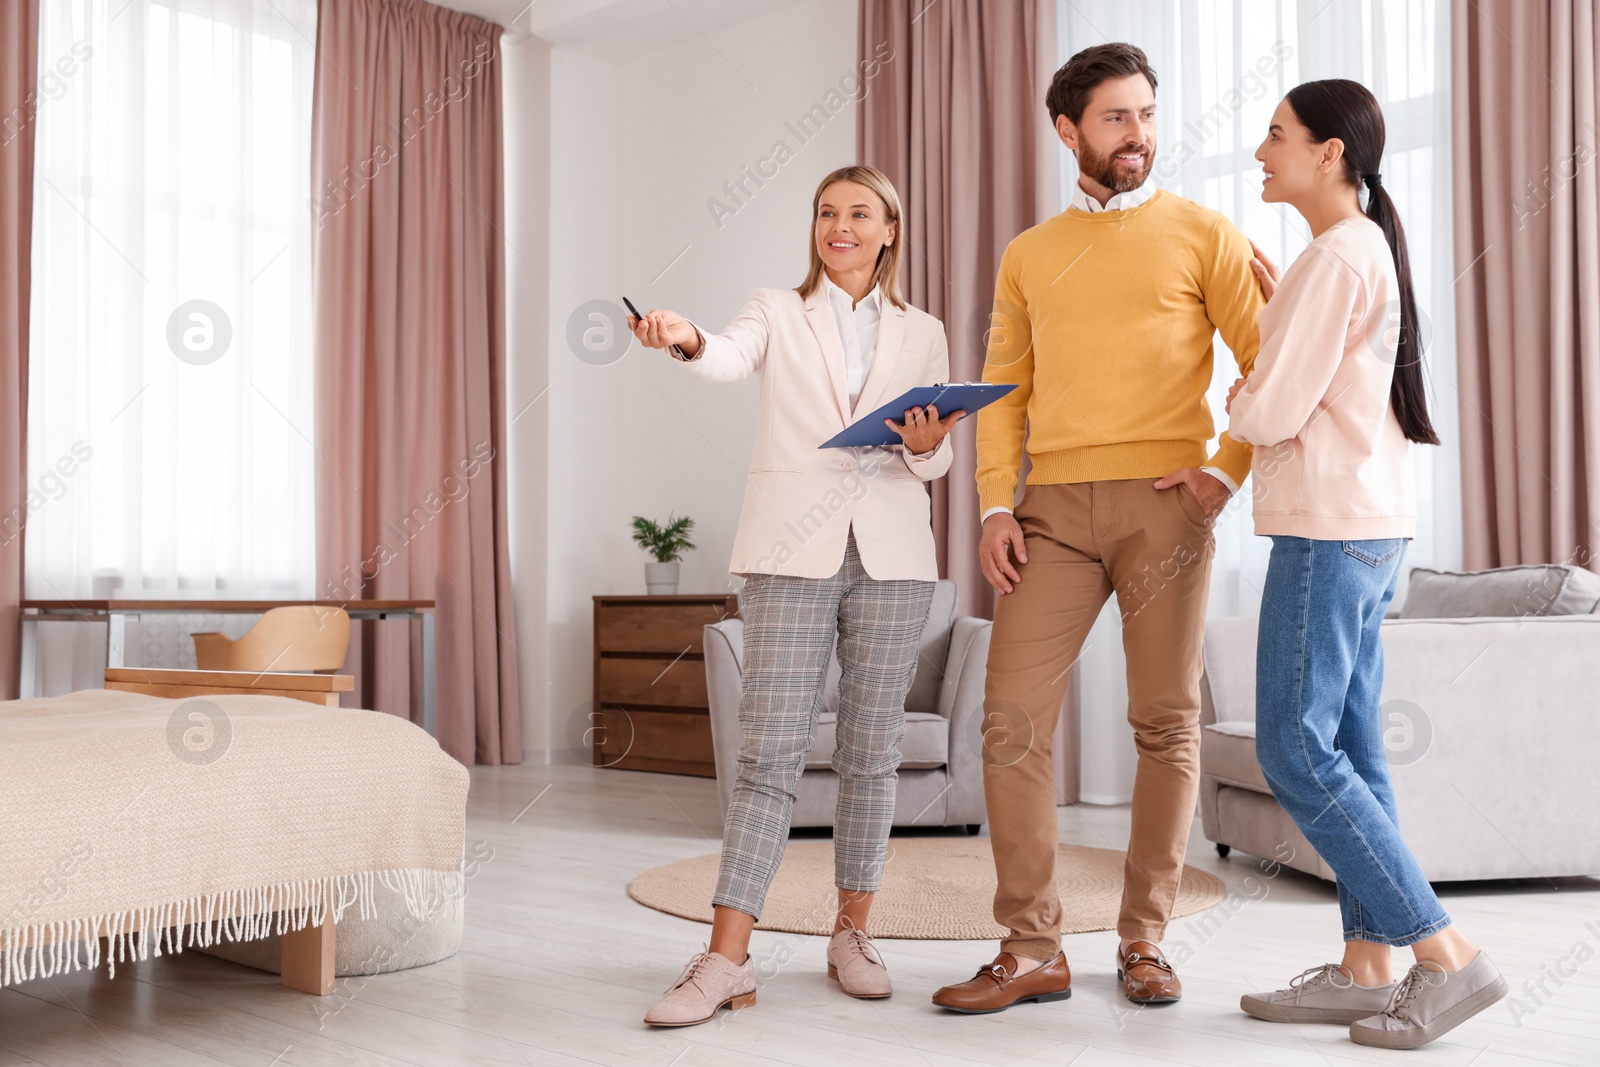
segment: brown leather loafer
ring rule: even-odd
[[[1172,966],[1161,954],[1157,946],[1145,941],[1133,941],[1127,953],[1122,952],[1119,945],[1117,952],[1117,973],[1127,999],[1137,1004],[1160,1004],[1177,1002],[1182,996],[1182,986]]]
[[[1011,953],[1001,952],[992,963],[979,970],[973,979],[939,989],[931,998],[934,1004],[952,1011],[968,1014],[985,1014],[997,1012],[1023,1001],[1046,1002],[1068,999],[1071,995],[1071,974],[1063,952],[1022,976],[1016,975],[1017,960]]]

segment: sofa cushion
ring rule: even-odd
[[[907,712],[906,728],[900,744],[902,770],[928,769],[944,767],[948,759],[950,721],[934,712]],[[826,712],[820,716],[813,747],[806,757],[805,770],[829,769],[836,746],[837,714]]]
[[[1221,722],[1205,726],[1202,731],[1202,745],[1201,766],[1204,775],[1221,779],[1229,783],[1270,793],[1271,791],[1258,762],[1255,749],[1255,721]]]
[[[1556,616],[1594,613],[1600,606],[1600,576],[1578,567],[1561,564],[1515,566],[1475,572],[1450,572],[1418,567],[1411,571],[1406,598],[1398,616],[1403,619],[1440,618]]]

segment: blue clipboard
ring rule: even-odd
[[[964,410],[968,416],[999,399],[1017,388],[1017,384],[976,383],[967,382],[939,384],[914,388],[856,421],[818,448],[886,446],[902,444],[901,438],[882,423],[885,418],[903,422],[905,410],[915,407],[937,406],[942,416],[957,410]]]

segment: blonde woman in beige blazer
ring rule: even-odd
[[[837,642],[841,681],[834,769],[841,778],[834,839],[839,910],[827,953],[829,974],[852,997],[886,998],[892,990],[883,960],[866,932],[867,915],[880,882],[893,810],[904,707],[937,574],[926,482],[947,473],[952,458],[948,432],[963,413],[914,408],[889,423],[902,442],[887,448],[819,449],[821,443],[908,389],[948,380],[948,349],[941,321],[905,303],[899,290],[901,204],[889,180],[874,168],[852,165],[824,177],[813,199],[809,275],[796,290],[758,289],[724,332],[714,335],[668,309],[629,322],[644,345],[667,350],[690,373],[714,383],[761,375],[759,428],[730,569],[746,578],[742,601],[744,633],[739,770],[726,820],[711,939],[644,1019],[654,1026],[683,1026],[709,1021],[720,1007],[754,1004],[757,979],[747,946],[787,840],[796,785],[814,737],[828,663]]]

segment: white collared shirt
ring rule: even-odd
[[[823,292],[829,301],[839,332],[843,352],[850,404],[853,412],[873,364],[882,314],[881,290],[876,286],[858,302],[853,303],[851,296],[824,273],[822,279]]]
[[[1152,198],[1158,190],[1149,176],[1138,188],[1124,192],[1115,194],[1102,206],[1097,199],[1083,189],[1081,182],[1075,187],[1069,206],[1071,209],[1091,213],[1097,213],[1103,211],[1126,210],[1143,204]]]
[[[1149,176],[1135,189],[1115,194],[1103,205],[1083,188],[1081,181],[1074,189],[1068,208],[1088,213],[1131,209],[1147,202],[1155,195],[1157,188]],[[1219,468],[1207,466],[1199,469],[1219,480],[1233,494],[1239,489],[1232,478]],[[989,509],[981,515],[980,522],[999,512],[1011,512],[1011,508],[997,506]]]
[[[849,399],[853,416],[865,382],[874,364],[882,312],[882,290],[876,286],[852,308],[852,297],[823,273],[822,288],[829,302],[838,328],[843,349]],[[904,459],[915,474],[920,465],[929,461],[950,440],[947,436],[936,449],[920,454],[904,450]]]

